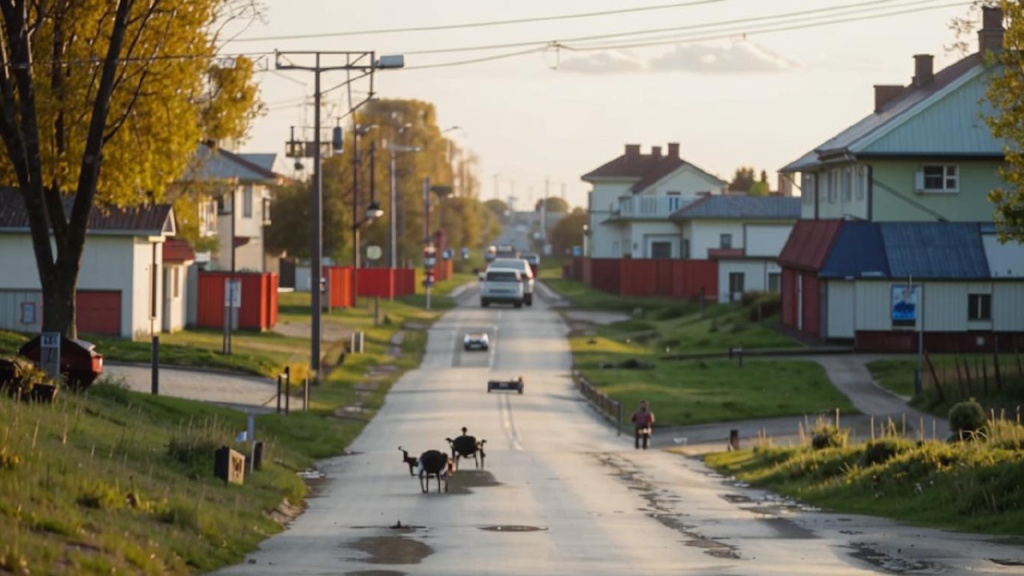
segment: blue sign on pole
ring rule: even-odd
[[[895,284],[891,286],[891,319],[894,326],[916,326],[918,309],[918,285],[908,284]]]

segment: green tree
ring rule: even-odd
[[[740,167],[736,169],[733,180],[728,184],[728,191],[733,192],[748,192],[754,183],[754,169],[751,167]]]
[[[546,199],[539,199],[535,204],[535,211],[540,213],[542,205],[546,205],[546,211],[549,212],[565,213],[569,212],[569,207],[567,202],[563,199],[559,197],[549,197]]]
[[[501,200],[497,199],[491,199],[484,202],[484,205],[499,221],[504,219],[506,214],[509,210],[508,204]]]
[[[748,195],[753,196],[768,196],[770,193],[770,186],[767,180],[767,175],[766,171],[762,170],[758,181],[752,184],[748,191]]]
[[[585,209],[577,207],[559,221],[552,229],[549,236],[549,240],[552,246],[553,255],[561,255],[567,253],[574,246],[583,246],[583,226],[589,222],[589,215]]]
[[[1021,150],[1024,145],[1024,101],[1021,97],[1024,85],[1024,8],[1019,2],[1001,1],[1005,21],[1007,25],[1004,40],[1004,50],[995,57],[1001,66],[1001,73],[992,76],[988,88],[987,96],[997,112],[985,118],[994,136],[1005,139],[1011,144],[1005,147],[1006,164],[999,172],[1008,186],[991,191],[989,197],[995,206],[995,220],[1000,226],[1000,237],[1003,241],[1014,240],[1024,243],[1024,155]]]
[[[164,0],[4,0],[0,7],[0,132],[6,154],[0,156],[0,184],[18,187],[27,214],[43,299],[43,329],[76,336],[74,299],[85,241],[88,218],[95,205],[125,206],[163,198],[167,185],[182,174],[211,117],[220,121],[210,133],[220,137],[243,138],[256,91],[243,89],[251,84],[252,67],[238,59],[235,66],[214,66],[217,27],[226,16],[244,14],[248,0],[198,0],[187,2]],[[73,196],[69,212],[65,212],[64,197]]]

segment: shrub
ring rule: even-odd
[[[869,466],[886,463],[902,451],[901,443],[893,439],[883,439],[870,442],[865,446],[863,457],[863,462],[865,466]]]
[[[965,433],[973,433],[979,431],[985,426],[986,418],[983,407],[973,398],[957,403],[951,409],[949,413],[949,423],[951,431],[958,436]]]
[[[850,432],[848,429],[842,429],[834,425],[823,419],[820,418],[812,430],[812,448],[819,450],[834,447],[846,447]]]

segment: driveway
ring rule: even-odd
[[[238,408],[248,412],[268,412],[276,409],[276,381],[264,378],[199,370],[161,367],[159,371],[159,394],[168,396],[215,403]],[[152,391],[152,374],[150,366],[105,363],[104,376],[121,382],[133,391],[148,393]]]

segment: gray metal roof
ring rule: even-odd
[[[801,199],[796,197],[768,196],[713,195],[704,197],[677,211],[670,216],[670,220],[711,219],[728,219],[796,220],[800,218],[801,208]]]
[[[919,222],[911,223],[889,222],[879,224],[892,278],[971,279],[990,278],[990,273],[978,223],[941,223]]]
[[[229,180],[241,183],[272,183],[281,181],[284,177],[272,171],[275,154],[238,154],[212,147],[204,143],[198,147],[192,165],[185,176],[185,180],[214,181]]]
[[[149,236],[172,235],[176,232],[172,207],[168,204],[143,204],[125,208],[92,206],[86,228],[89,234]],[[23,232],[30,230],[29,220],[24,201],[18,189],[3,187],[0,190],[0,231]],[[69,214],[74,201],[74,197],[63,197],[64,214]]]

